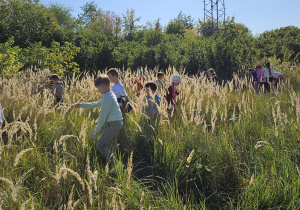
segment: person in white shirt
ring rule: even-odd
[[[273,82],[274,78],[275,74],[274,76],[274,71],[270,66],[270,62],[266,62],[265,65],[266,69],[264,71],[263,79],[264,77],[266,80],[265,84],[265,88],[268,92],[270,90],[270,86],[269,82]]]
[[[124,86],[119,80],[118,76],[118,72],[115,68],[111,68],[107,73],[107,77],[108,76],[110,80],[114,85],[112,85],[112,90],[116,96],[117,98],[117,100],[122,111],[129,112],[132,108],[130,105],[130,101],[128,96],[125,90]]]

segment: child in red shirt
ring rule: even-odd
[[[180,82],[181,84],[181,79],[179,75],[174,75],[173,74],[172,79],[171,83],[173,83],[168,87],[167,92],[165,97],[169,106],[173,109],[177,108],[176,107],[176,102],[177,104],[176,98],[178,94],[179,96],[179,92],[176,90],[176,86],[178,86]]]

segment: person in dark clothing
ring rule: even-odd
[[[50,79],[54,85],[53,86],[51,90],[51,93],[54,95],[55,99],[55,104],[62,103],[63,101],[63,94],[64,88],[63,84],[60,80],[58,76],[58,75],[55,74],[51,76]]]
[[[258,90],[258,86],[257,73],[254,69],[250,68],[249,67],[249,72],[253,77],[253,78],[252,82],[255,90],[256,92]]]
[[[218,85],[219,79],[215,72],[213,68],[210,68],[210,70],[209,68],[207,72],[208,76],[207,81],[210,83],[214,84],[214,86]]]

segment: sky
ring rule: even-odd
[[[267,30],[270,30],[292,25],[300,28],[300,0],[225,0],[226,16],[235,17],[235,22],[242,23],[250,29],[253,35],[258,35]],[[141,25],[145,25],[147,21],[153,22],[159,18],[162,25],[166,26],[168,22],[176,17],[181,10],[185,15],[190,15],[195,21],[199,19],[203,20],[204,16],[204,10],[203,12],[204,5],[203,0],[186,0],[182,1],[174,0],[153,0],[149,1],[141,0],[94,0],[98,7],[104,10],[110,10],[122,17],[122,14],[125,14],[127,9],[134,9],[137,17],[141,17],[139,24]],[[81,7],[87,2],[92,2],[89,0],[40,0],[41,3],[47,6],[53,2],[72,9],[72,13],[75,17],[82,12]]]

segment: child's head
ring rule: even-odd
[[[106,75],[101,75],[97,77],[94,82],[95,87],[97,88],[99,93],[104,94],[110,90],[110,80],[108,76]]]
[[[107,72],[107,76],[108,76],[110,81],[113,83],[118,83],[118,71],[114,68],[113,68],[109,69],[109,71]]]
[[[216,74],[213,68],[210,68],[210,70],[209,68],[207,72],[208,76],[212,77],[210,76],[215,76]]]
[[[256,65],[256,71],[258,69],[262,69],[262,66],[259,64]]]
[[[153,94],[157,89],[157,85],[153,82],[147,82],[145,85],[145,90],[147,95],[150,95],[150,90],[151,90]]]
[[[163,80],[164,78],[164,74],[162,72],[158,72],[157,74],[157,78],[160,80]]]
[[[172,77],[172,81],[171,82],[173,86],[178,86],[179,84],[180,82],[181,84],[181,79],[179,75],[173,75]]]
[[[50,77],[50,81],[51,80],[53,84],[57,84],[59,81],[60,80],[58,75],[54,74]]]
[[[270,62],[265,62],[265,66],[267,69],[270,68]]]
[[[250,70],[248,70],[251,75],[254,70],[251,68],[248,69]]]

